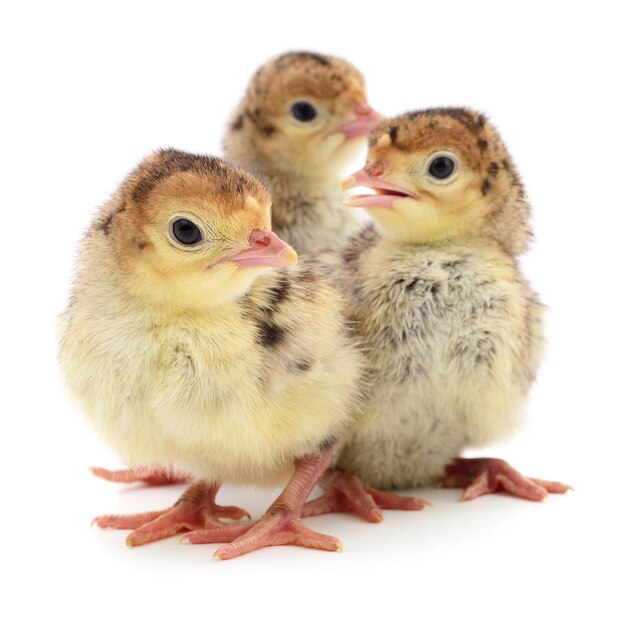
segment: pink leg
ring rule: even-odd
[[[102,528],[129,529],[136,529],[126,538],[126,543],[130,546],[137,546],[168,537],[184,531],[202,529],[226,529],[233,526],[220,522],[218,518],[227,518],[238,520],[246,516],[250,518],[249,514],[245,511],[236,507],[225,507],[215,504],[215,497],[219,487],[218,483],[209,484],[201,482],[196,482],[189,486],[176,503],[171,507],[164,510],[132,515],[108,515],[95,518],[92,522]]]
[[[190,476],[183,474],[155,468],[133,468],[122,470],[109,470],[98,467],[91,467],[90,470],[96,476],[112,482],[129,483],[141,481],[146,483],[151,486],[184,483],[190,481]]]
[[[520,498],[536,501],[543,501],[549,493],[563,494],[572,488],[563,483],[525,477],[507,463],[499,459],[489,458],[457,458],[445,468],[445,473],[442,483],[443,487],[452,488],[457,487],[465,489],[461,499],[471,500],[485,494],[497,492],[505,492]]]
[[[404,510],[421,510],[427,506],[431,506],[429,502],[413,497],[406,497],[391,493],[377,490],[368,486],[359,477],[334,469],[329,469],[322,478],[320,483],[325,493],[320,497],[305,504],[303,508],[303,517],[318,515],[336,512],[353,512],[369,522],[380,522],[384,519],[381,509]]]
[[[210,543],[224,541],[230,541],[216,550],[213,556],[223,559],[230,559],[267,546],[285,545],[289,544],[332,551],[342,551],[342,546],[338,539],[310,530],[301,523],[300,516],[304,502],[322,474],[329,465],[332,455],[331,449],[321,453],[312,455],[296,461],[294,474],[282,493],[258,522],[245,528],[238,528],[237,536],[225,538],[219,529],[194,531],[183,536],[182,542],[191,543]]]

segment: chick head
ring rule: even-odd
[[[109,239],[123,281],[134,294],[157,306],[168,306],[177,309],[205,309],[220,305],[243,294],[258,275],[272,268],[297,263],[296,253],[270,230],[270,194],[256,178],[214,157],[193,155],[169,149],[159,151],[146,158],[128,177],[121,187],[118,208],[99,227]]]
[[[385,236],[409,243],[424,244],[442,243],[449,240],[491,237],[513,256],[525,250],[531,235],[528,223],[529,211],[521,181],[510,156],[498,133],[485,116],[467,108],[440,108],[413,112],[383,121],[370,135],[367,166],[344,181],[344,189],[362,185],[373,188],[376,194],[352,196],[346,204],[367,209]]]
[[[368,132],[376,126],[382,116],[368,106],[363,75],[343,59],[306,52],[290,52],[270,60],[258,69],[233,117],[224,142],[228,157],[237,162],[245,163],[249,160],[276,171],[312,172],[320,176],[337,176],[347,162],[363,149]]]

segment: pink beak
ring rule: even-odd
[[[343,181],[342,188],[344,190],[359,186],[363,186],[371,188],[378,193],[370,194],[355,195],[343,200],[346,205],[354,207],[392,208],[394,201],[406,197],[417,200],[421,197],[414,191],[389,182],[368,173],[370,171],[383,173],[383,168],[377,164],[371,164],[353,174]],[[387,191],[392,193],[382,194],[381,191]]]
[[[297,254],[290,246],[279,238],[270,229],[258,229],[252,231],[249,238],[249,248],[221,259],[218,263],[231,262],[237,263],[238,267],[279,267],[297,264]]]
[[[356,117],[353,121],[348,122],[331,131],[330,134],[340,133],[344,134],[347,139],[365,135],[375,128],[383,118],[381,114],[373,109],[368,104],[364,103],[356,106],[354,110]]]

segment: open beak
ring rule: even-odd
[[[240,268],[247,267],[279,267],[297,264],[297,254],[290,246],[279,238],[270,229],[256,229],[251,232],[249,239],[249,248],[221,259],[218,263],[235,262]]]
[[[365,194],[355,195],[345,199],[344,204],[353,207],[392,208],[395,201],[402,198],[410,198],[418,201],[421,197],[414,191],[389,182],[368,173],[369,166],[366,167],[353,174],[342,182],[342,189],[345,190],[360,186],[368,187],[374,190],[374,194]]]
[[[373,109],[368,104],[364,103],[356,106],[354,110],[357,118],[340,126],[330,132],[332,134],[341,133],[345,135],[346,139],[367,135],[370,131],[374,129],[383,118],[381,114]]]

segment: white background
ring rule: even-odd
[[[392,623],[470,624],[619,623],[619,528],[618,479],[620,318],[619,311],[620,176],[619,21],[607,3],[402,2],[256,2],[245,5],[238,2],[102,3],[87,2],[3,3],[0,18],[2,77],[0,154],[2,178],[1,309],[1,419],[2,597],[0,619],[3,623],[129,624],[197,623]],[[89,520],[97,514],[146,510],[170,505],[181,488],[140,489],[105,484],[87,474],[88,465],[118,466],[116,458],[97,443],[65,396],[56,366],[55,318],[65,304],[76,246],[94,211],[142,156],[158,145],[218,154],[224,125],[252,73],[267,57],[291,49],[309,49],[346,57],[366,74],[371,105],[388,115],[426,106],[466,104],[487,111],[500,129],[522,173],[533,205],[536,242],[522,266],[550,308],[547,320],[549,351],[529,404],[527,425],[521,435],[492,451],[528,474],[571,483],[576,492],[537,504],[495,495],[461,504],[458,491],[417,490],[435,506],[422,513],[386,513],[384,524],[372,525],[342,514],[313,519],[309,526],[341,537],[346,552],[336,555],[290,547],[268,549],[225,563],[210,558],[215,546],[182,546],[174,539],[129,551],[122,532],[89,529]],[[223,489],[222,500],[260,514],[274,494],[249,489]]]

